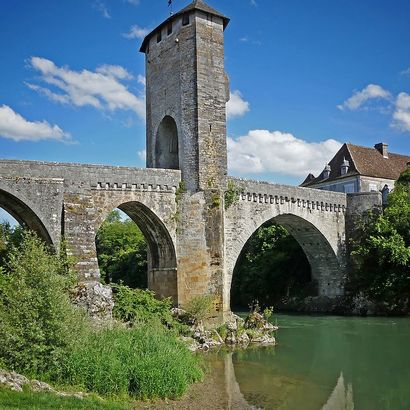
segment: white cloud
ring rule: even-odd
[[[41,73],[41,80],[54,89],[33,84],[26,84],[32,89],[46,96],[53,101],[66,104],[70,104],[80,107],[89,105],[98,109],[111,111],[120,110],[129,110],[133,111],[141,118],[145,118],[145,101],[144,97],[138,97],[129,91],[128,87],[120,81],[132,78],[131,74],[126,70],[120,66],[108,65],[103,65],[97,68],[95,72],[87,70],[76,71],[71,70],[67,67],[59,67],[50,60],[39,57],[32,57],[30,60],[31,67]]]
[[[146,84],[146,77],[142,75],[138,75],[137,79],[138,83],[144,86],[145,88]]]
[[[146,159],[146,151],[145,149],[143,150],[137,152],[139,153],[137,153],[140,160],[145,161]]]
[[[330,139],[319,142],[308,142],[297,138],[291,134],[279,131],[257,130],[252,130],[246,135],[236,139],[228,138],[228,162],[230,171],[235,171],[243,174],[276,173],[301,177],[305,176],[309,173],[317,174],[322,171],[325,164],[331,159],[341,146],[342,144],[336,140]]]
[[[0,108],[0,136],[6,138],[16,141],[31,141],[48,140],[69,141],[70,135],[62,130],[59,126],[50,124],[46,121],[29,121],[24,118],[7,105],[2,105]]]
[[[105,64],[100,66],[96,69],[96,72],[109,76],[120,79],[132,79],[133,77],[126,69],[120,66],[116,65],[109,65]]]
[[[337,106],[340,110],[348,109],[349,110],[356,110],[364,106],[368,101],[376,99],[390,100],[391,96],[390,92],[389,92],[378,85],[370,84],[360,91],[355,92],[351,97],[347,99],[344,103]]]
[[[138,25],[133,25],[130,29],[128,33],[123,33],[122,36],[128,39],[144,39],[146,36],[150,31],[150,29],[146,28],[139,27]]]
[[[226,105],[227,114],[227,118],[229,119],[242,116],[250,110],[249,103],[242,98],[242,95],[239,90],[236,90],[231,92],[230,99]]]
[[[410,95],[402,91],[397,97],[395,105],[395,110],[393,114],[393,126],[397,128],[402,131],[410,131]]]
[[[106,6],[103,1],[99,0],[96,0],[93,5],[94,8],[98,11],[99,11],[102,16],[103,17],[107,19],[111,19],[111,15],[110,15],[108,10]]]
[[[125,2],[131,4],[135,6],[138,6],[140,2],[140,0],[124,0]]]
[[[257,1],[255,0],[250,0],[250,4],[255,7],[259,6],[258,5]]]
[[[410,76],[410,67],[402,71],[401,72],[400,74],[404,76]]]

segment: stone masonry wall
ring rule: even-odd
[[[346,272],[345,261],[345,227],[346,195],[332,192],[280,185],[232,178],[231,181],[242,190],[239,200],[227,210],[225,217],[226,257],[226,271],[224,292],[225,310],[229,307],[230,292],[233,270],[240,253],[247,241],[256,230],[266,222],[274,218],[278,222],[286,227],[304,249],[312,268],[313,279],[317,282],[319,295],[335,296],[343,293],[343,283]]]

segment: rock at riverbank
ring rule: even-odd
[[[272,345],[276,345],[276,340],[273,333],[278,330],[278,327],[271,324],[258,312],[252,312],[244,319],[239,316],[232,313],[226,322],[216,328],[206,328],[202,322],[197,323],[191,318],[187,312],[181,309],[173,309],[173,313],[174,317],[183,324],[189,326],[189,330],[187,335],[181,338],[188,346],[190,350],[194,351],[199,350],[207,350],[211,348],[226,345],[231,346],[235,345],[243,347],[247,347],[249,344]]]
[[[30,380],[26,377],[20,374],[15,372],[3,370],[0,369],[0,388],[6,388],[18,392],[22,392],[25,386],[29,387],[32,391],[37,392],[46,392],[55,394],[62,397],[74,397],[80,399],[82,399],[88,395],[82,392],[74,392],[76,393],[58,391],[48,384],[34,379]]]

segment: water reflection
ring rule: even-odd
[[[353,395],[353,391],[352,384],[349,383],[346,387],[345,383],[342,372],[339,377],[336,385],[331,395],[325,404],[322,408],[322,410],[353,410],[354,408]]]
[[[227,395],[228,409],[248,409],[313,410],[332,410],[373,409],[406,410],[410,408],[410,319],[372,318],[368,319],[352,318],[280,316],[279,320],[282,325],[278,338],[280,345],[276,347],[256,348],[219,354],[219,360],[223,361],[225,386]]]

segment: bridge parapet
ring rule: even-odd
[[[72,185],[76,186],[76,191],[79,186],[83,185],[85,189],[99,189],[116,190],[174,192],[178,186],[181,179],[181,172],[177,170],[151,169],[145,169],[130,167],[109,166],[103,165],[78,164],[51,162],[35,161],[13,160],[0,160],[0,177],[17,178],[60,178],[64,179],[66,187]]]
[[[229,179],[238,187],[242,190],[238,200],[259,203],[274,204],[278,204],[282,205],[286,203],[290,203],[294,204],[298,207],[305,208],[311,210],[316,210],[332,212],[340,212],[345,213],[347,205],[347,198],[346,194],[301,187],[289,186],[284,185],[230,177]]]

